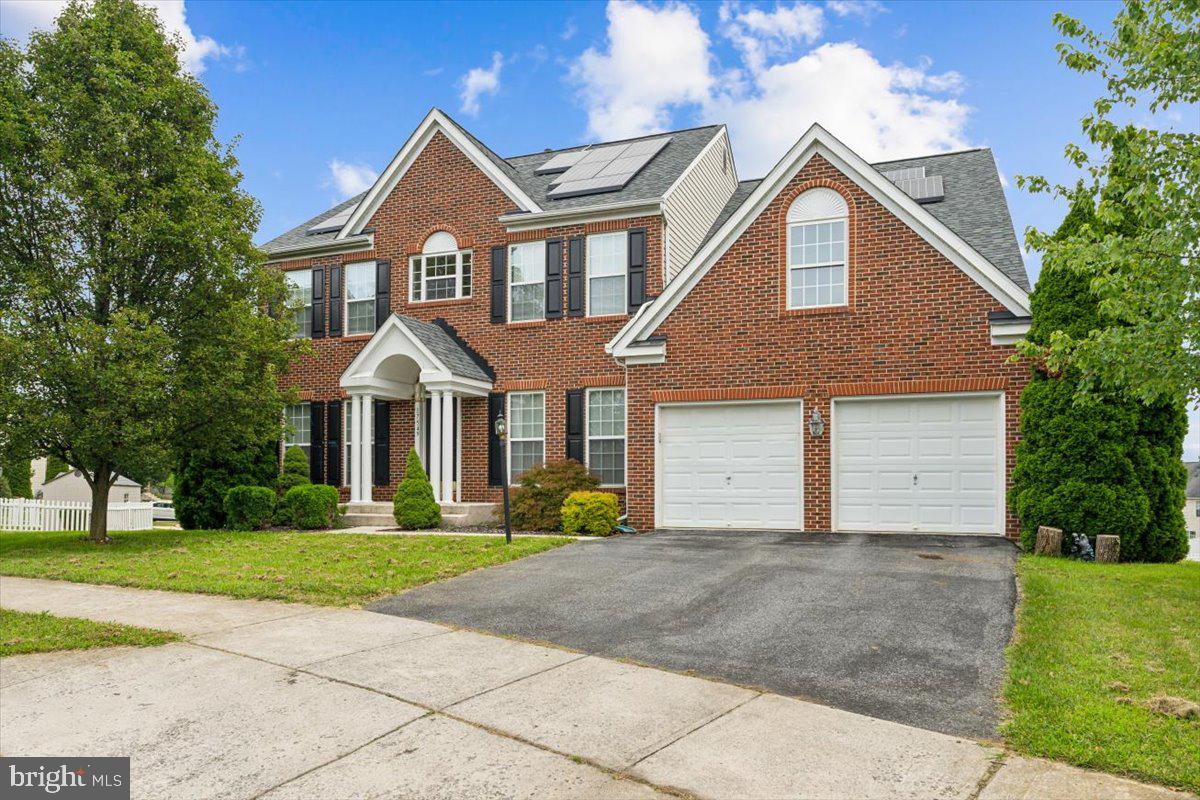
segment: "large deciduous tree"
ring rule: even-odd
[[[1195,132],[1200,91],[1200,4],[1193,0],[1126,0],[1109,34],[1098,33],[1066,14],[1055,14],[1054,24],[1067,40],[1058,45],[1059,58],[1071,70],[1100,77],[1106,89],[1081,124],[1087,143],[1067,146],[1066,157],[1087,176],[1081,192],[1092,201],[1098,225],[1083,226],[1066,236],[1029,230],[1026,243],[1043,253],[1045,262],[1083,277],[1098,299],[1100,314],[1094,327],[1072,331],[1063,329],[1042,341],[1030,340],[1022,349],[1054,370],[1075,368],[1079,392],[1118,390],[1147,402],[1200,396],[1200,183],[1200,135]],[[1021,177],[1019,183],[1032,190],[1069,198],[1077,194],[1074,187],[1052,185],[1042,177]],[[1179,131],[1161,130],[1154,126],[1173,116],[1183,123]]]
[[[262,311],[285,296],[278,273],[265,269],[251,239],[259,218],[258,204],[242,190],[236,158],[214,136],[216,109],[203,87],[180,68],[178,38],[167,38],[154,12],[130,0],[72,1],[60,14],[52,31],[33,34],[25,49],[0,41],[0,274],[0,373],[9,383],[0,393],[0,416],[12,439],[78,467],[92,488],[91,538],[105,541],[108,491],[119,472],[139,480],[167,473],[177,453],[212,439],[259,442],[278,435],[282,403],[277,377],[293,356],[289,324]]]

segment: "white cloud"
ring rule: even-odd
[[[367,165],[347,163],[335,158],[328,165],[330,173],[330,179],[327,185],[332,185],[343,199],[360,193],[370,188],[374,183],[379,174]]]
[[[790,6],[777,6],[770,13],[754,7],[743,10],[741,3],[726,1],[720,8],[721,32],[739,50],[746,65],[753,72],[761,71],[768,57],[790,53],[797,44],[816,42],[824,29],[824,14],[820,8],[801,3]]]
[[[734,45],[740,63],[721,71],[695,8],[675,2],[654,6],[614,0],[608,6],[608,38],[606,50],[588,49],[574,64],[571,73],[588,113],[589,134],[603,140],[650,133],[671,127],[676,110],[702,121],[729,123],[739,166],[745,176],[760,175],[770,168],[813,122],[817,121],[870,161],[969,147],[965,129],[971,110],[956,97],[965,82],[957,72],[935,72],[931,60],[921,59],[914,64],[884,64],[853,41],[817,43],[824,31],[822,9],[802,3],[779,5],[769,12],[730,2],[722,5],[718,32]]]
[[[608,48],[605,53],[589,47],[572,66],[571,77],[580,87],[588,113],[589,134],[603,138],[622,138],[659,130],[670,125],[671,107],[705,102],[714,88],[709,38],[702,28],[696,13],[690,6],[675,1],[656,8],[622,0],[614,0],[607,6]]]
[[[184,69],[197,76],[205,70],[205,60],[233,56],[238,57],[238,70],[244,69],[244,48],[229,48],[207,36],[197,37],[187,22],[184,0],[138,0],[144,5],[154,9],[168,34],[178,34],[183,42],[180,57]],[[0,34],[22,41],[35,29],[48,29],[52,27],[54,20],[67,4],[66,0],[0,0]]]
[[[868,21],[876,15],[887,12],[886,7],[876,0],[828,0],[825,7],[839,17],[856,16]]]
[[[481,109],[479,100],[482,95],[495,95],[499,89],[500,83],[500,74],[504,61],[503,56],[498,52],[494,52],[492,58],[492,63],[490,68],[477,67],[470,70],[461,80],[461,110],[465,113],[472,116],[478,115]]]

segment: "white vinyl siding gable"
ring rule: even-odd
[[[665,254],[664,284],[670,281],[690,260],[737,187],[737,179],[727,133],[723,131],[717,136],[717,141],[702,154],[692,167],[667,194],[663,202],[663,217],[670,236],[670,248]]]

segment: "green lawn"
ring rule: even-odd
[[[555,548],[572,540],[555,537],[521,537],[506,545],[502,537],[357,535],[351,534],[156,530],[112,533],[112,544],[95,545],[76,532],[33,533],[0,531],[0,574],[227,595],[242,598],[273,599],[328,605],[357,605],[416,586]]]
[[[1024,555],[1017,564],[1022,596],[1014,639],[1008,650],[1009,670],[1004,692],[1010,717],[1003,729],[1008,745],[1021,752],[1068,762],[1093,769],[1140,778],[1195,791],[1200,789],[1200,718],[1180,719],[1149,710],[1145,705],[1156,696],[1172,696],[1200,703],[1200,563],[1102,565]]]
[[[178,640],[179,635],[169,632],[77,618],[51,616],[47,613],[29,613],[0,609],[0,657],[63,650],[73,650],[122,645],[139,646],[159,645]]]

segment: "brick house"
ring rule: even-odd
[[[569,456],[587,464],[623,501],[633,526],[1017,534],[1005,502],[1016,437],[1017,402],[1027,370],[1009,360],[1029,323],[1028,282],[992,155],[986,148],[871,165],[815,124],[761,180],[738,180],[726,127],[712,126],[502,159],[441,111],[431,110],[370,189],[263,245],[273,265],[284,271],[298,303],[302,335],[312,336],[315,354],[286,377],[304,401],[287,409],[291,441],[308,450],[314,480],[338,486],[356,513],[384,513],[410,448],[417,448],[451,522],[497,501],[507,452],[492,430],[499,415],[508,420],[507,464],[514,479],[531,465]]]

